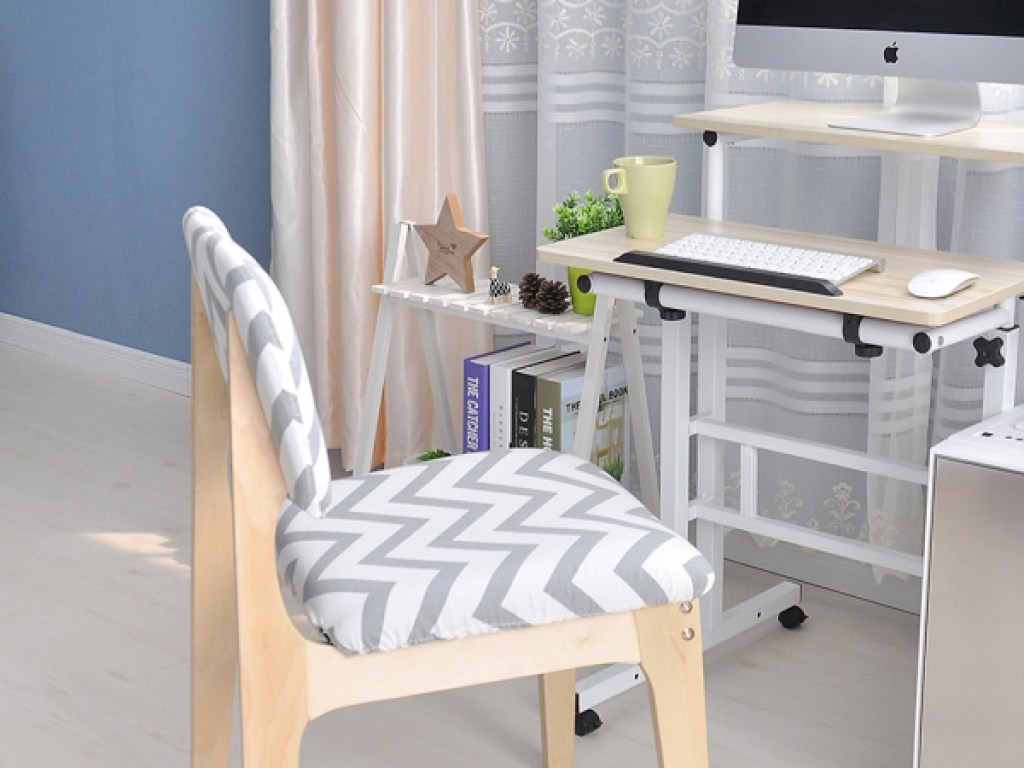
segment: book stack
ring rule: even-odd
[[[464,361],[463,449],[468,452],[514,447],[538,447],[567,452],[572,452],[582,393],[586,359],[583,352],[570,352],[554,347],[525,343],[468,358]],[[629,414],[625,367],[620,362],[606,367],[599,403],[592,461],[620,480],[629,461]]]

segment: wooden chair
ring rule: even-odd
[[[571,455],[531,449],[478,453],[331,481],[307,374],[286,307],[271,280],[208,209],[192,208],[183,221],[193,267],[193,485],[192,766],[225,768],[228,760],[236,669],[240,677],[242,757],[247,768],[298,767],[302,734],[309,720],[341,707],[526,676],[538,675],[544,764],[547,768],[570,767],[573,757],[575,668],[616,662],[639,663],[647,675],[660,765],[676,768],[707,768],[707,748],[699,610],[696,599],[709,589],[715,575],[699,552],[657,520],[603,471]],[[320,638],[301,632],[287,611],[281,585],[289,586]]]

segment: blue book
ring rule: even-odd
[[[479,354],[465,359],[464,364],[463,452],[468,453],[488,450],[490,446],[490,365],[520,354],[533,345],[526,342],[516,344],[496,350]]]

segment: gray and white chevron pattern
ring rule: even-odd
[[[393,649],[440,639],[450,639],[685,600],[705,594],[715,579],[709,563],[687,542],[658,521],[608,474],[576,456],[538,449],[516,449],[463,455],[334,481],[333,504],[324,519],[313,520],[286,504],[277,532],[278,564],[311,620],[344,652],[354,654]]]
[[[288,310],[276,286],[255,260],[231,239],[226,228],[217,216],[206,208],[194,207],[185,214],[183,225],[187,245],[223,373],[227,377],[227,316],[233,311],[266,417],[269,423],[290,500],[311,515],[321,517],[330,504],[330,472],[324,439],[305,365]]]
[[[323,438],[303,360],[286,306],[275,285],[255,261],[231,239],[220,219],[204,208],[192,208],[184,217],[185,236],[222,368],[226,372],[227,315],[234,314],[289,491],[277,527],[278,566],[311,621],[345,654],[360,654],[667,603],[698,597],[710,589],[715,577],[709,564],[687,541],[663,525],[608,474],[576,456],[543,450],[523,449],[468,454],[331,481]]]

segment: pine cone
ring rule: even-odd
[[[524,275],[519,284],[519,296],[525,309],[536,309],[538,291],[546,280],[537,273],[528,273]]]
[[[569,305],[569,293],[565,284],[559,281],[544,280],[537,294],[537,310],[544,314],[560,314],[566,311]]]

